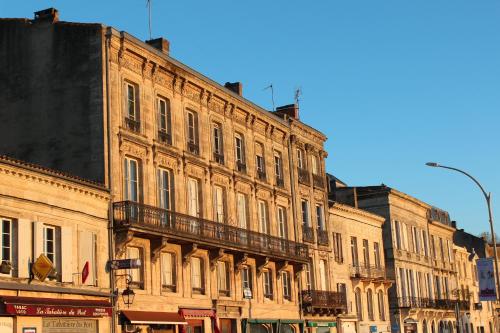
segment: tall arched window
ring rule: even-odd
[[[385,321],[385,308],[383,291],[381,290],[379,290],[377,294],[378,300],[379,319],[382,321]],[[423,332],[426,333],[428,332]]]
[[[372,321],[374,320],[373,301],[373,293],[371,289],[368,289],[367,294],[367,303],[368,319]]]
[[[361,292],[359,288],[357,288],[355,292],[355,298],[356,310],[357,316],[359,321],[363,320],[362,309],[362,303],[361,296]]]

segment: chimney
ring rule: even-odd
[[[161,38],[157,38],[155,39],[147,40],[146,43],[157,49],[163,53],[167,55],[169,54],[169,42],[167,39]]]
[[[295,119],[299,119],[299,109],[297,104],[290,104],[288,105],[277,107],[275,112],[282,115],[286,115],[290,117]]]
[[[53,8],[50,8],[35,12],[34,13],[34,21],[37,22],[42,22],[55,23],[59,21],[59,13],[57,9]]]
[[[242,96],[242,83],[240,82],[226,82],[223,86],[232,91],[240,96]]]
[[[457,222],[455,221],[451,221],[451,226],[456,229],[457,227]]]

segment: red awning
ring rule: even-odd
[[[187,309],[183,308],[179,310],[180,314],[185,317],[215,317],[215,311],[211,309]]]
[[[3,304],[4,313],[19,316],[47,316],[70,317],[97,317],[110,316],[112,311],[111,304],[108,300],[84,300],[70,299],[48,298],[22,297],[14,296],[1,296],[0,300]]]
[[[152,312],[123,310],[121,312],[131,324],[166,324],[183,325],[187,325],[187,323],[183,317],[177,313],[173,312]]]

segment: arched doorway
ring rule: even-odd
[[[422,327],[423,333],[428,333],[427,322],[424,318],[422,325]]]
[[[431,326],[431,333],[436,333],[435,327],[435,323],[436,322],[432,321]]]

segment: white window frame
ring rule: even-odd
[[[188,214],[191,216],[197,217],[201,217],[200,206],[201,208],[200,201],[199,186],[199,182],[197,179],[189,177],[188,180],[188,189],[187,193],[188,201]]]
[[[225,221],[225,191],[223,187],[216,185],[214,187],[214,220],[219,223],[224,223]]]
[[[244,137],[243,135],[239,133],[235,133],[235,161],[241,163],[241,164],[245,164],[245,146]]]
[[[1,255],[0,261],[5,261],[9,262],[13,265],[13,260],[12,256],[13,250],[13,220],[6,218],[1,218],[1,235],[0,240],[1,250],[0,257]],[[5,251],[9,252],[8,253],[8,259],[4,255]],[[9,244],[5,244],[4,241],[7,237]],[[8,227],[5,225],[8,224]],[[11,273],[7,274],[10,275]]]
[[[312,173],[315,175],[319,175],[319,158],[315,155],[311,155],[311,163]]]
[[[230,284],[229,267],[229,263],[226,261],[218,261],[217,264],[217,285],[219,293],[219,295],[228,296],[230,296]]]
[[[138,113],[138,105],[137,101],[138,89],[137,85],[133,84],[129,82],[125,82],[126,90],[126,117],[132,120],[137,121],[139,120]],[[131,114],[130,110],[133,110],[133,114]],[[131,91],[133,92],[132,97],[131,95]]]
[[[204,277],[203,271],[204,269],[203,259],[199,257],[191,257],[191,283],[192,291],[196,291],[193,289],[197,289],[196,292],[200,292],[201,294],[205,294]]]
[[[163,97],[157,96],[157,104],[158,126],[158,130],[163,133],[170,135],[171,135],[171,121],[170,100],[168,99]]]
[[[241,270],[241,274],[242,288],[244,292],[245,288],[249,288],[252,292],[253,290],[252,285],[252,272],[251,267],[247,266],[244,266]],[[253,294],[252,297],[253,299]]]
[[[160,257],[161,255],[161,281],[162,289],[166,289],[173,292],[176,291],[176,284],[177,280],[176,275],[176,257],[175,253],[171,252],[161,252]]]
[[[286,211],[285,207],[281,206],[277,206],[277,216],[279,233],[279,237],[283,239],[287,239],[287,224]]]
[[[128,201],[140,202],[140,164],[138,160],[130,157],[124,157],[124,199]],[[135,174],[133,174],[132,169],[133,164],[135,167]],[[135,188],[135,192],[136,196],[134,197],[132,190]]]
[[[59,256],[57,252],[57,241],[56,228],[55,226],[43,225],[43,253],[51,260],[55,267],[56,265],[57,267],[57,261]],[[52,242],[52,246],[53,252],[49,252],[48,245],[49,242]],[[51,231],[52,233],[52,238],[50,241],[48,238],[48,232]]]
[[[247,203],[247,199],[246,195],[240,192],[238,192],[236,196],[237,206],[237,211],[238,227],[243,229],[247,229],[248,228],[248,224]]]
[[[328,275],[329,275],[327,262],[324,258],[319,260],[319,265],[318,270],[319,268],[320,282],[320,290],[327,291],[329,290],[329,282]]]
[[[305,227],[310,227],[311,223],[310,222],[309,201],[305,199],[302,199],[301,201],[302,219],[302,225],[307,226]]]
[[[143,266],[140,266],[142,267],[132,269],[128,269],[127,272],[130,275],[131,279],[131,284],[132,284],[140,288],[140,289],[144,289],[144,275]],[[126,250],[128,259],[140,259],[142,263],[144,262],[143,257],[144,252],[143,248],[136,246],[128,246]],[[131,252],[134,252],[137,251],[137,254]]]
[[[304,158],[304,153],[301,148],[297,148],[297,164],[298,168],[303,169],[305,169]]]
[[[170,170],[162,168],[159,168],[157,172],[158,200],[159,207],[168,210],[172,210],[172,183],[171,185],[172,179],[172,174]]]
[[[273,293],[273,288],[272,284],[273,282],[272,275],[272,271],[268,269],[267,269],[263,271],[262,276],[263,284],[263,288],[264,298],[271,299],[273,299],[274,294]]]
[[[323,205],[321,204],[316,204],[315,207],[316,207],[316,211],[317,225],[318,230],[324,231],[326,229],[325,226],[324,214]]]
[[[214,122],[212,125],[212,129],[213,149],[214,153],[221,155],[223,155],[223,131],[222,126],[219,122]]]
[[[269,230],[268,215],[267,211],[268,211],[267,203],[266,202],[262,200],[258,200],[258,210],[259,226],[259,230],[261,233],[269,235],[270,234]]]
[[[286,271],[282,271],[281,274],[281,280],[283,291],[283,298],[287,300],[291,300],[291,281],[290,272]]]
[[[277,151],[274,151],[275,172],[275,175],[277,179],[279,179],[283,180],[283,161],[281,152]]]

